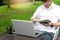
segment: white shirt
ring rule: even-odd
[[[60,21],[60,7],[57,5],[53,3],[52,4],[47,10],[44,5],[39,6],[31,18],[31,19],[36,17],[37,16],[41,17],[40,18],[40,20],[42,20],[49,19],[52,23],[57,22],[58,22],[59,19]],[[48,32],[53,32],[53,34],[56,30],[55,27],[46,27],[43,25],[39,23],[37,26],[39,27],[36,27],[40,30],[44,30]]]

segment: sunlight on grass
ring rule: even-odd
[[[20,9],[23,8],[31,8],[33,6],[41,5],[41,2],[39,1],[35,3],[37,4],[35,5],[33,5],[33,2],[26,3],[14,4],[11,5],[12,8]]]
[[[27,8],[31,6],[30,2],[29,4],[14,4],[10,6],[13,8]]]

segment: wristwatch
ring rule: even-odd
[[[53,23],[52,22],[50,26],[53,27]]]

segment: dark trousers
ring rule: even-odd
[[[44,32],[41,36],[41,40],[53,40],[54,33]]]

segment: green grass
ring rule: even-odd
[[[60,5],[60,0],[52,0],[58,5]]]
[[[12,25],[11,20],[11,19],[15,19],[26,20],[30,20],[31,17],[39,5],[40,6],[42,3],[40,1],[36,2],[36,6],[35,4],[34,6],[32,2],[20,4],[13,4],[12,3],[11,8],[7,8],[7,5],[1,6],[0,7],[0,32],[2,33],[6,31],[6,26],[8,25]],[[58,0],[52,0],[59,5],[60,5],[60,1]],[[58,4],[58,2],[59,2],[59,3]]]

